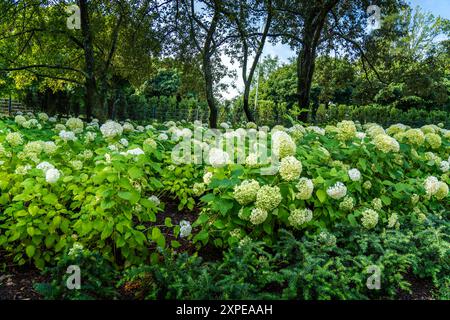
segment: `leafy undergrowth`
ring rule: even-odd
[[[33,266],[44,272],[45,280],[34,286],[47,299],[117,299],[124,296],[145,299],[375,299],[400,298],[422,281],[430,285],[431,293],[424,296],[442,299],[449,298],[449,203],[450,133],[440,125],[428,125],[421,128],[412,128],[398,124],[385,129],[376,124],[361,124],[346,120],[324,128],[295,124],[291,127],[258,128],[254,122],[233,130],[223,123],[218,142],[211,137],[207,127],[199,123],[157,123],[149,124],[108,122],[101,125],[96,121],[87,124],[78,118],[58,119],[39,114],[0,120],[0,247],[5,274],[14,266]],[[77,265],[83,273],[81,290],[67,290],[67,267]],[[180,143],[200,150],[202,155],[189,154],[185,163],[173,156]],[[244,149],[227,153],[224,149],[229,143]],[[246,151],[243,161],[233,162],[240,151]],[[269,162],[264,162],[262,150],[267,151]],[[256,135],[259,142],[245,140]]]

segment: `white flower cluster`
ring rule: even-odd
[[[119,123],[112,121],[107,121],[107,122],[103,124],[100,128],[100,130],[104,138],[109,139],[111,139],[122,135],[124,129],[123,128]]]
[[[388,228],[400,227],[399,226],[398,217],[397,213],[393,213],[389,216],[388,221]]]
[[[291,181],[295,180],[299,178],[302,171],[302,165],[300,161],[298,160],[293,156],[289,156],[285,157],[281,160],[279,172],[282,178],[286,181]]]
[[[371,229],[375,227],[377,225],[379,217],[378,213],[375,210],[371,209],[365,209],[362,213],[361,222],[364,228],[365,227],[367,229]]]
[[[149,197],[148,200],[154,203],[155,206],[159,206],[161,203],[160,199],[155,195],[153,195]]]
[[[180,237],[183,238],[187,237],[190,235],[192,231],[192,227],[189,221],[183,220],[180,223]]]
[[[75,256],[76,256],[82,253],[84,248],[83,245],[77,242],[75,242],[70,250],[69,249],[68,256],[72,257]]]
[[[40,170],[41,170],[45,173],[50,169],[54,169],[55,167],[51,164],[48,162],[45,161],[40,163],[35,167]]]
[[[126,153],[126,154],[136,156],[141,155],[146,153],[142,150],[143,149],[137,148],[129,150]]]
[[[349,178],[353,181],[359,181],[361,178],[361,174],[359,170],[355,168],[348,170],[348,172]]]
[[[426,191],[427,195],[431,196],[436,194],[439,188],[439,181],[436,177],[432,176],[430,176],[426,178],[424,183],[424,187]]]
[[[380,198],[374,198],[371,203],[374,209],[378,211],[380,211],[381,210],[383,206],[382,201]]]
[[[72,131],[76,133],[80,133],[83,131],[84,125],[83,121],[81,119],[77,118],[69,118],[66,123],[66,127],[70,129]]]
[[[234,187],[234,197],[237,202],[242,205],[246,205],[256,200],[257,193],[260,188],[260,187],[259,183],[255,180],[251,179],[253,180],[245,180],[239,185]]]
[[[206,172],[203,177],[203,182],[207,185],[209,185],[213,176],[213,173],[211,172]]]
[[[326,192],[327,192],[328,196],[329,196],[334,199],[340,199],[346,196],[347,192],[347,187],[341,182],[337,182],[336,184],[328,188]]]
[[[256,225],[264,223],[265,220],[267,219],[268,213],[266,210],[259,208],[253,208],[251,212],[250,217],[249,219],[252,224]]]
[[[352,197],[346,196],[341,202],[339,205],[339,208],[344,211],[349,211],[353,210],[354,206],[354,199]]]
[[[63,130],[61,132],[60,130],[59,136],[62,140],[66,142],[70,141],[74,141],[77,140],[75,133],[71,131],[67,131]]]
[[[272,151],[277,157],[281,159],[285,157],[294,155],[296,151],[296,145],[294,141],[289,134],[283,131],[276,131],[276,132],[272,134]]]
[[[12,133],[8,133],[6,137],[6,141],[13,147],[15,147],[23,144],[23,139],[21,134],[17,132],[10,132]]]
[[[298,191],[296,194],[296,198],[302,200],[307,200],[311,198],[314,189],[314,185],[312,180],[304,177],[299,179],[299,181],[296,185],[296,187]]]
[[[378,134],[374,139],[374,141],[376,148],[384,153],[395,152],[393,153],[399,152],[400,148],[400,146],[396,139],[393,138],[385,134]]]
[[[289,224],[296,228],[297,228],[306,223],[312,220],[313,216],[313,212],[309,209],[305,208],[306,209],[296,209],[292,211],[288,218]]]
[[[58,181],[60,177],[60,171],[54,168],[50,168],[45,172],[45,176],[47,183],[53,184],[57,182]]]
[[[213,148],[209,151],[208,158],[210,165],[216,168],[219,168],[224,166],[230,162],[230,158],[228,154],[229,153],[227,153],[221,149],[217,148]]]
[[[279,187],[277,186],[272,187],[267,185],[265,185],[260,188],[257,193],[256,200],[256,207],[268,211],[270,211],[276,208],[280,203],[282,199],[282,198]]]
[[[448,172],[450,168],[450,164],[449,161],[444,161],[446,160],[442,161],[441,160],[440,169],[443,173],[444,173]]]

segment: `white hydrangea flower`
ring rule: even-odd
[[[110,120],[103,124],[100,128],[100,130],[104,138],[109,139],[111,139],[118,136],[121,136],[124,130],[122,126],[118,123]]]
[[[62,140],[66,142],[70,141],[74,141],[77,140],[77,139],[74,132],[70,131],[68,131],[62,130],[59,134],[59,136]]]
[[[250,215],[249,219],[252,224],[254,225],[258,225],[264,223],[265,220],[267,219],[268,213],[266,210],[259,208],[253,208]]]
[[[10,132],[12,133],[8,133],[6,137],[6,141],[12,146],[15,147],[23,144],[23,139],[21,134],[17,132]]]
[[[39,120],[44,122],[48,121],[49,118],[47,114],[45,113],[38,113],[38,115],[37,115]]]
[[[286,181],[291,181],[295,180],[299,178],[302,171],[302,165],[300,161],[298,160],[293,156],[289,156],[285,157],[281,160],[279,172],[282,178]]]
[[[388,228],[392,228],[397,226],[399,225],[398,222],[398,217],[397,213],[394,213],[390,215],[388,219]]]
[[[134,127],[131,123],[125,122],[127,123],[124,123],[122,127],[124,132],[130,132],[134,131]]]
[[[155,195],[153,195],[147,199],[151,201],[155,204],[155,206],[159,206],[161,203],[160,199]]]
[[[328,196],[329,196],[334,199],[340,199],[346,196],[347,192],[347,187],[341,182],[337,182],[336,184],[328,188],[326,192],[327,192]]]
[[[59,170],[52,168],[50,169],[48,169],[45,173],[45,177],[47,182],[51,184],[55,183],[59,180],[60,176],[60,174]]]
[[[356,135],[357,138],[362,140],[366,137],[366,133],[362,132],[357,132]]]
[[[28,171],[32,169],[31,165],[27,165],[23,166],[18,166],[15,171],[15,174],[21,175],[25,175],[29,172]]]
[[[76,133],[80,133],[83,131],[84,125],[82,120],[78,118],[69,118],[66,123],[66,127]]]
[[[428,176],[430,177],[427,177],[424,183],[424,187],[426,191],[427,195],[431,196],[435,194],[438,191],[439,187],[439,181],[436,177],[432,176]]]
[[[441,181],[440,181],[438,185],[438,188],[435,194],[436,199],[441,200],[447,197],[447,196],[449,192],[449,188],[448,186],[445,182]]]
[[[40,170],[41,170],[45,173],[50,169],[54,169],[55,167],[51,164],[48,162],[45,161],[40,163],[35,167]]]
[[[203,182],[207,185],[209,185],[211,181],[213,174],[212,172],[206,172],[203,177]]]
[[[349,178],[353,181],[359,181],[361,178],[361,174],[359,170],[355,168],[348,170],[348,172]]]
[[[258,155],[255,153],[250,153],[247,157],[245,161],[245,165],[248,167],[253,168],[259,166],[258,159]]]
[[[285,157],[294,155],[296,151],[296,145],[294,141],[291,136],[287,133],[283,131],[277,131],[272,134],[272,151],[274,155],[281,159]]]
[[[370,209],[365,209],[362,213],[361,222],[363,226],[367,229],[371,229],[375,227],[377,225],[379,217],[378,213],[374,210]]]
[[[180,223],[180,237],[183,238],[187,237],[190,235],[192,231],[192,227],[189,221],[183,220]]]
[[[167,134],[163,133],[161,133],[160,135],[159,133],[158,140],[164,141],[169,139],[168,138]]]
[[[396,139],[393,138],[385,134],[378,134],[374,139],[374,143],[377,149],[383,152],[384,153],[395,152],[393,153],[399,152],[400,148],[400,146]]]
[[[83,246],[83,245],[77,242],[75,242],[70,250],[69,249],[68,256],[75,256],[83,252],[84,247]]]
[[[218,168],[222,167],[229,163],[230,159],[229,154],[218,148],[212,148],[209,152],[208,156],[209,162],[213,167]]]
[[[306,223],[312,220],[313,216],[313,212],[309,209],[305,208],[306,209],[297,209],[293,210],[288,218],[290,225],[297,228]]]
[[[45,153],[50,155],[55,153],[57,149],[57,145],[52,141],[48,141],[43,143],[43,150]]]
[[[237,202],[242,205],[246,205],[250,203],[255,201],[257,193],[260,188],[260,187],[259,183],[255,180],[251,179],[252,180],[245,180],[239,185],[235,186],[234,191],[234,197]]]
[[[314,188],[313,180],[303,177],[299,179],[299,181],[296,186],[298,192],[296,195],[297,199],[306,200],[310,199],[312,195]]]
[[[444,173],[448,172],[450,168],[450,164],[449,161],[441,161],[440,168],[440,170]]]
[[[319,135],[325,135],[326,132],[325,129],[321,128],[317,126],[310,126],[306,128],[309,131],[311,131]]]
[[[118,151],[118,147],[115,145],[108,145],[108,147],[107,148],[111,151],[116,152],[114,151]]]
[[[256,202],[256,207],[268,211],[270,211],[276,208],[280,204],[282,200],[282,196],[279,187],[277,186],[272,187],[268,185],[265,185],[260,188],[257,193]]]
[[[145,153],[142,149],[138,148],[133,149],[129,150],[126,153],[130,155],[138,156],[139,155],[145,154]]]

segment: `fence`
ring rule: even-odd
[[[18,101],[10,99],[0,99],[0,114],[8,114],[12,115],[20,111],[21,113],[33,112],[33,110],[24,106]]]

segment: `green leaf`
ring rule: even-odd
[[[209,237],[209,235],[207,231],[205,230],[203,230],[197,234],[193,239],[193,241],[194,243],[200,241],[206,242]]]
[[[219,211],[224,215],[233,207],[234,203],[235,202],[228,200],[224,199],[220,199],[216,201],[215,206],[218,207]]]
[[[354,216],[354,215],[351,214],[347,216],[348,221],[349,221],[351,226],[355,227],[359,225],[358,224]]]
[[[143,172],[140,168],[133,166],[135,167],[131,167],[128,171],[129,176],[133,179],[138,179],[142,177],[143,176]]]
[[[170,217],[166,217],[165,220],[164,224],[166,224],[164,225],[170,228],[174,226],[173,225]]]
[[[181,244],[177,241],[173,240],[171,242],[171,247],[175,249],[179,248],[180,246],[181,248]]]
[[[321,203],[323,203],[326,201],[327,195],[326,197],[326,192],[324,190],[320,189],[316,191],[316,194]]]
[[[211,193],[209,194],[207,194],[200,198],[201,201],[204,202],[210,202],[214,200],[215,199],[215,195]]]
[[[381,199],[385,205],[389,206],[391,203],[391,199],[388,197],[384,195],[383,196],[382,194]]]
[[[42,198],[43,202],[47,204],[53,205],[57,204],[58,200],[58,199],[55,194],[51,193],[47,195]]]
[[[144,243],[145,240],[146,242],[146,238],[145,236],[142,232],[138,231],[134,231],[134,237],[137,243],[142,246]]]
[[[118,194],[119,197],[125,200],[127,200],[132,204],[134,204],[138,202],[141,196],[139,195],[141,194],[136,191],[122,191],[118,192]]]
[[[272,226],[271,222],[266,220],[267,221],[263,224],[263,228],[266,233],[270,235],[272,234],[273,230],[272,231]]]
[[[367,163],[365,159],[361,158],[359,158],[358,162],[363,171],[366,171],[367,167]]]
[[[225,227],[225,225],[222,220],[216,220],[213,225],[218,229],[224,229]]]
[[[112,223],[108,223],[103,231],[101,235],[101,240],[103,240],[107,238],[112,234],[113,230],[113,225]]]
[[[34,256],[36,249],[34,245],[28,245],[26,248],[26,253],[29,258],[32,258]]]
[[[33,227],[28,227],[27,229],[27,233],[32,237],[33,235],[34,237],[35,231]]]

